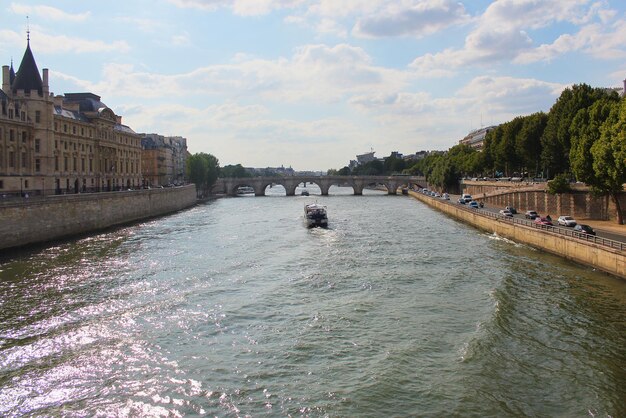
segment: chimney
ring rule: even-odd
[[[2,65],[2,89],[6,94],[7,92],[7,95],[10,90],[10,70],[8,65],[4,65],[3,67]]]
[[[624,88],[622,95],[624,97],[626,97],[626,79],[623,80]]]
[[[48,70],[49,69],[45,68],[42,70],[43,92],[44,97],[48,96],[49,92],[48,75]]]

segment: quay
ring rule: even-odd
[[[175,212],[196,205],[196,188],[194,184],[178,187],[123,191],[49,196],[39,199],[25,199],[3,202],[0,206],[0,250],[46,242],[93,232],[111,227],[138,221]]]
[[[530,225],[526,222],[516,222],[522,220],[503,217],[483,211],[468,208],[449,201],[444,201],[409,190],[409,195],[423,203],[460,221],[486,231],[494,233],[517,242],[526,244],[550,253],[605,272],[626,280],[626,244],[609,240],[595,239],[586,240],[575,237],[572,233],[566,234],[557,233],[555,228],[548,227],[538,228]]]

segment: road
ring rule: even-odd
[[[626,243],[626,235],[604,230],[600,228],[594,227],[595,232],[596,230],[596,236],[607,239],[613,240],[619,242]],[[482,210],[488,211],[494,213],[498,213],[504,207],[498,207],[487,205],[485,204]],[[454,204],[459,204],[458,201],[460,195],[450,195],[450,202]],[[556,220],[558,216],[554,216],[553,221],[555,228],[567,229],[571,230],[573,228],[561,227],[557,225]],[[524,213],[518,213],[513,216],[520,219],[525,219]]]

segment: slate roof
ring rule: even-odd
[[[61,106],[55,105],[54,108],[54,114],[60,116],[61,116],[79,121],[85,122],[89,122],[89,119],[79,112],[66,109],[62,108]]]
[[[28,41],[26,50],[17,73],[13,82],[11,88],[14,93],[18,90],[24,90],[25,93],[29,93],[36,90],[41,96],[43,93],[43,83]]]
[[[108,108],[105,104],[100,101],[100,96],[92,93],[64,93],[64,101],[75,103],[78,102],[79,104],[79,108],[81,112],[97,112],[104,108]]]

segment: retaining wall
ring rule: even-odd
[[[512,182],[487,182],[473,181],[471,182],[463,182],[462,186],[465,192],[491,205],[504,207],[510,205],[522,211],[534,210],[543,215],[550,215],[555,218],[561,215],[568,215],[582,219],[607,220],[615,221],[617,217],[617,211],[615,203],[607,196],[596,197],[591,194],[587,186],[573,185],[571,192],[554,195],[547,193],[545,183],[535,184]],[[622,216],[626,217],[626,193],[620,193],[618,197],[622,211]]]
[[[8,248],[49,241],[75,235],[91,232],[122,224],[136,221],[177,211],[196,204],[196,190],[194,184],[183,187],[130,191],[54,196],[11,203],[3,203],[0,207],[0,250]]]
[[[626,279],[626,252],[601,245],[526,226],[515,224],[505,219],[496,219],[482,215],[478,212],[467,208],[463,206],[440,200],[411,191],[409,195],[459,220],[486,231],[492,232],[520,243],[524,243],[551,253]]]

